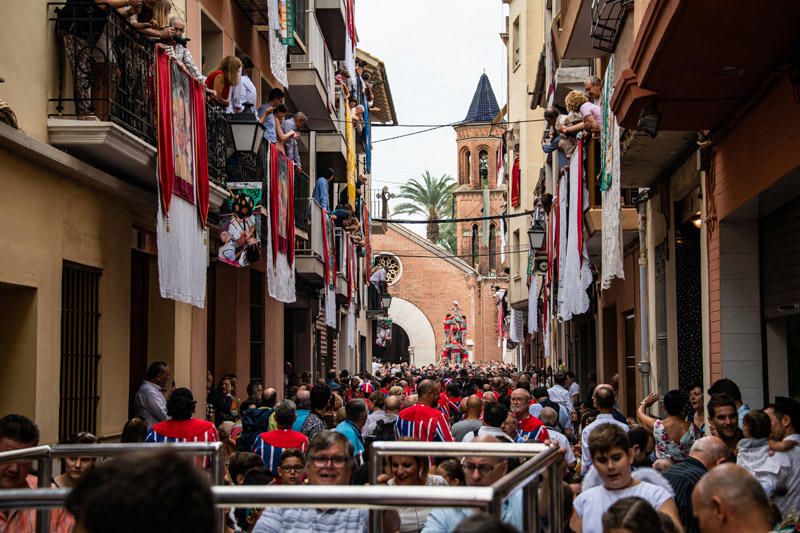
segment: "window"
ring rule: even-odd
[[[513,53],[512,58],[514,70],[520,65],[520,25],[519,16],[513,21],[512,34],[512,47]]]
[[[472,265],[477,268],[479,261],[479,236],[478,225],[476,224],[472,226],[471,247],[471,253]]]
[[[497,252],[496,247],[496,241],[495,236],[496,228],[495,224],[490,224],[489,241],[489,267],[490,271],[496,271],[497,264],[497,260],[496,256]]]
[[[264,376],[263,368],[264,354],[264,295],[265,291],[264,280],[265,273],[252,269],[250,271],[250,297],[249,301],[250,313],[250,381],[262,380]]]
[[[100,271],[89,267],[65,262],[62,269],[61,350],[59,421],[59,438],[63,440],[80,431],[96,432],[97,421],[98,389],[99,337],[99,287]]]
[[[471,180],[471,152],[468,148],[462,149],[461,168],[461,178],[459,181],[460,184],[469,184]]]
[[[485,150],[481,150],[479,153],[479,172],[481,185],[488,185],[489,177],[489,163],[488,152]]]
[[[383,254],[376,257],[375,261],[385,269],[387,273],[387,281],[388,285],[394,285],[401,278],[403,271],[403,267],[399,258],[392,254]]]

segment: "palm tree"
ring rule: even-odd
[[[421,182],[416,179],[412,179],[400,187],[400,191],[397,197],[409,200],[395,207],[394,214],[422,215],[428,222],[426,230],[427,239],[435,244],[439,241],[440,233],[439,223],[434,221],[445,217],[450,214],[452,194],[455,187],[455,183],[452,177],[445,174],[438,178],[434,177],[426,170],[422,176]]]

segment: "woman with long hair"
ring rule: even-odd
[[[81,478],[93,468],[96,461],[96,457],[67,457],[63,459],[63,472],[53,478],[54,485],[59,488],[73,488]],[[100,441],[96,436],[88,432],[78,432],[61,443],[64,444],[95,444]]]
[[[224,422],[228,421],[232,422],[236,422],[239,417],[239,402],[234,393],[234,389],[233,382],[230,376],[225,376],[220,381],[216,390],[209,396],[207,401],[213,405],[215,419],[214,424],[217,428]]]
[[[689,388],[689,400],[690,408],[687,420],[692,423],[695,428],[702,434],[706,434],[705,419],[705,409],[703,391],[702,385],[698,383],[693,383]]]
[[[206,87],[214,92],[210,94],[210,98],[219,105],[226,108],[229,106],[229,96],[232,87],[240,83],[241,77],[242,63],[240,59],[234,56],[225,56],[215,70],[210,73],[205,81]]]

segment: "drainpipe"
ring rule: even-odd
[[[648,191],[640,189],[638,205],[640,257],[639,259],[640,311],[641,349],[641,358],[639,367],[642,377],[642,386],[643,396],[650,395],[650,385],[649,380],[651,368],[649,354],[648,278],[647,256],[646,203],[649,196]]]

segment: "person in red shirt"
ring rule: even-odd
[[[543,442],[549,439],[549,435],[548,431],[541,420],[529,413],[529,406],[531,398],[530,393],[523,388],[517,388],[511,394],[511,409],[513,414],[517,419],[517,442],[525,442],[534,441]]]
[[[407,437],[412,437],[420,441],[437,441],[452,442],[453,440],[448,421],[442,412],[437,408],[441,390],[440,384],[430,379],[426,379],[419,383],[417,390],[418,399],[416,404],[401,411],[396,423],[397,432],[400,438]]]
[[[284,400],[275,410],[275,419],[278,429],[261,433],[256,439],[251,451],[262,458],[264,465],[272,471],[274,476],[278,476],[282,452],[288,449],[299,449],[302,453],[306,452],[309,441],[305,435],[291,429],[296,418],[296,411],[295,404],[289,400]]]

